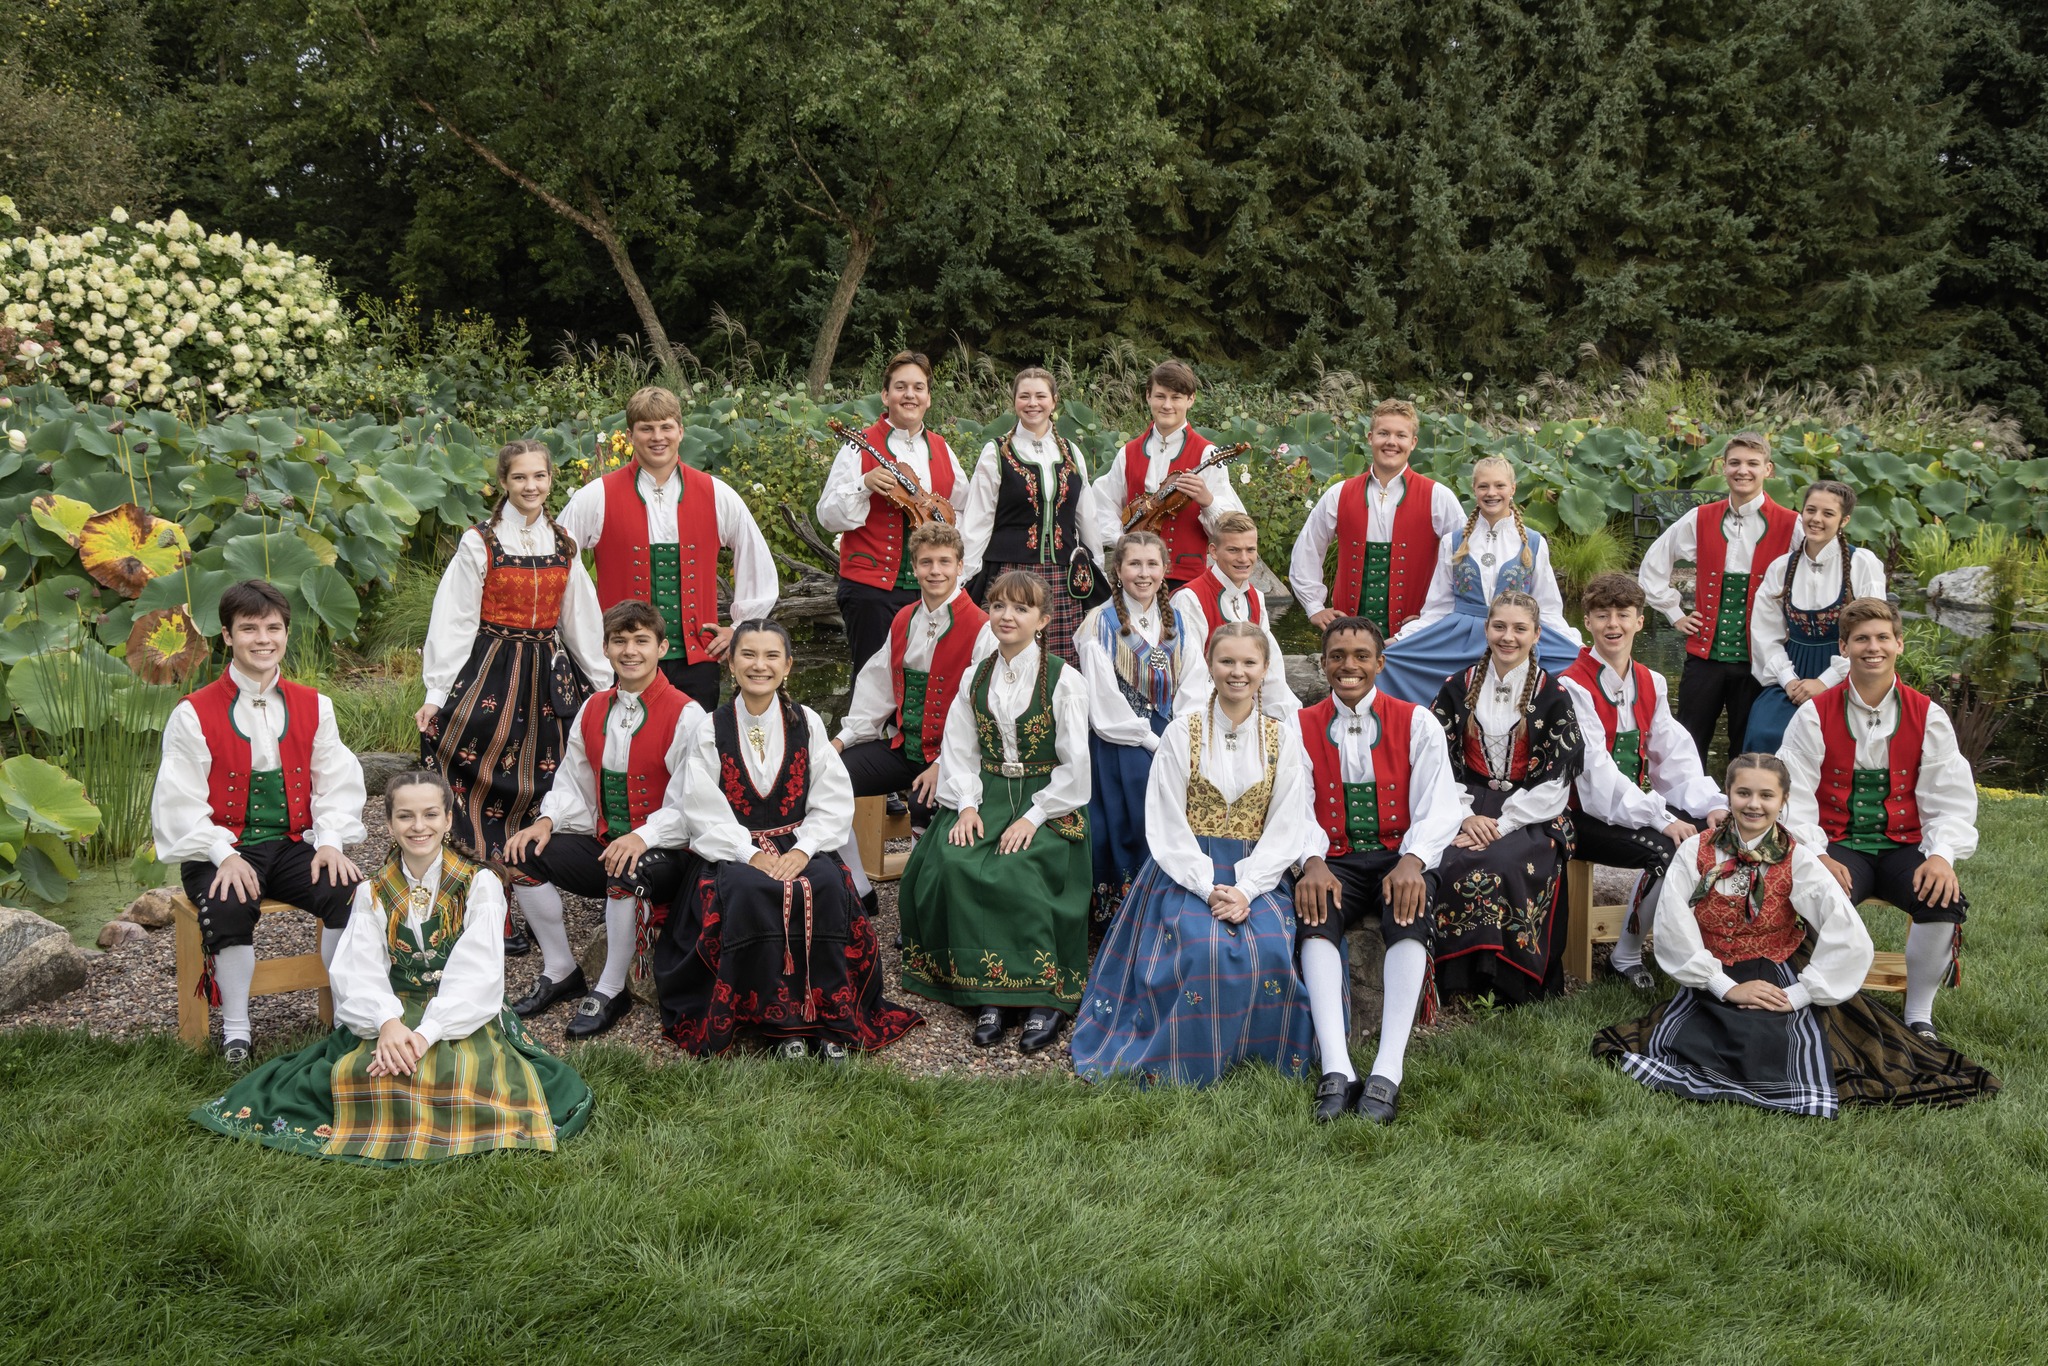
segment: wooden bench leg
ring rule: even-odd
[[[331,1028],[334,1022],[332,987],[321,987],[316,994],[316,1015],[322,1025]]]
[[[177,1001],[178,1035],[189,1047],[203,1049],[208,1043],[208,1003],[198,995],[198,984],[204,967],[204,946],[196,909],[182,896],[174,900],[174,948]]]
[[[1573,860],[1568,864],[1566,877],[1567,913],[1567,935],[1564,953],[1564,967],[1566,975],[1582,982],[1591,982],[1593,957],[1592,890],[1593,865],[1581,860]]]

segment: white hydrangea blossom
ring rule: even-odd
[[[0,323],[26,332],[48,323],[56,341],[42,356],[53,380],[125,403],[172,408],[205,394],[211,407],[245,408],[257,403],[265,387],[295,381],[320,351],[346,340],[346,321],[325,272],[316,259],[232,234],[209,234],[179,211],[158,222],[134,223],[117,207],[106,222],[82,234],[56,235],[38,227],[29,234],[0,237]],[[0,230],[22,221],[12,202],[0,195]]]

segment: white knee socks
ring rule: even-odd
[[[851,876],[857,895],[864,898],[871,891],[871,884],[865,872],[861,856],[857,837],[850,835],[840,851],[841,856]]]
[[[1383,1009],[1379,1044],[1371,1072],[1398,1084],[1402,1080],[1405,1054],[1416,1013],[1420,1003],[1429,965],[1429,952],[1422,943],[1412,940],[1399,940],[1387,948],[1383,968]]]
[[[637,947],[638,921],[635,898],[611,897],[605,903],[607,950],[603,972],[594,990],[607,998],[613,997],[626,988],[628,976]]]
[[[515,893],[533,939],[542,951],[543,961],[541,971],[550,981],[558,984],[566,980],[577,968],[566,932],[564,907],[558,890],[549,882],[534,886],[520,886]]]
[[[1349,989],[1344,964],[1337,946],[1327,939],[1315,935],[1302,940],[1300,954],[1303,979],[1308,993],[1311,1014],[1323,1073],[1341,1073],[1348,1080],[1356,1080],[1356,1073],[1349,1054],[1345,1025],[1345,1006]]]
[[[1660,890],[1661,878],[1649,885],[1645,885],[1650,875],[1642,873],[1638,879],[1630,904],[1635,913],[1631,916],[1626,916],[1611,955],[1611,962],[1617,968],[1638,966],[1642,963],[1643,945],[1655,911],[1654,895]]]
[[[1955,925],[1943,922],[1910,924],[1905,949],[1907,976],[1904,1016],[1906,1023],[1931,1022],[1931,1011],[1939,984],[1950,968]]]
[[[252,1035],[250,1012],[251,990],[256,960],[253,944],[219,949],[214,958],[213,976],[220,993],[223,1039],[250,1039]]]

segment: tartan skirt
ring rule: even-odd
[[[1099,951],[1070,1043],[1076,1074],[1091,1082],[1125,1074],[1145,1085],[1163,1083],[1206,1087],[1242,1061],[1268,1062],[1290,1078],[1304,1075],[1312,1057],[1312,1018],[1294,958],[1296,919],[1287,884],[1252,900],[1247,921],[1231,926],[1215,918],[1205,901],[1183,887],[1147,858]],[[1203,836],[1199,841],[1214,862],[1216,883],[1230,884],[1236,863],[1254,847],[1246,841]]]
[[[996,564],[986,573],[989,582],[1004,571],[1019,570],[1033,574],[1044,582],[1048,596],[1048,622],[1045,629],[1044,648],[1072,667],[1079,667],[1078,653],[1074,644],[1074,636],[1088,609],[1088,603],[1073,598],[1068,591],[1066,570],[1061,566],[1026,562]]]
[[[542,1048],[509,1009],[464,1039],[439,1041],[429,1048],[412,1077],[368,1077],[375,1044],[341,1027],[295,1053],[273,1058],[234,1084],[224,1095],[190,1113],[190,1120],[216,1132],[295,1153],[367,1165],[397,1166],[505,1149],[551,1150],[586,1126],[594,1103],[590,1091],[574,1069]],[[401,998],[407,1023],[415,1028],[428,998]]]

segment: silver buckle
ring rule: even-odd
[[[1020,762],[1005,761],[1000,766],[1002,776],[1008,779],[1017,779],[1025,776],[1024,765]]]

